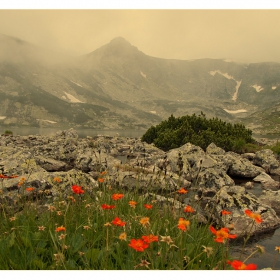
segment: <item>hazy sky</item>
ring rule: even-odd
[[[221,10],[214,9],[207,10],[181,9],[173,10],[169,9],[165,10],[139,9],[127,10],[123,9],[115,10],[96,9],[72,10],[18,10],[0,9],[0,33],[16,37],[46,48],[74,55],[79,55],[88,53],[108,43],[114,38],[119,36],[123,37],[141,51],[148,55],[162,58],[175,59],[226,58],[242,62],[256,62],[271,61],[280,62],[280,9],[242,10],[233,9]]]

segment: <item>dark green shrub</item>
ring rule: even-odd
[[[10,130],[5,130],[4,134],[7,135],[13,135],[13,132]]]
[[[177,148],[189,142],[195,145],[199,146],[205,150],[209,144],[213,143],[227,151],[231,150],[232,151],[241,152],[245,151],[245,148],[248,143],[254,143],[251,130],[245,128],[244,124],[233,124],[225,122],[217,118],[207,119],[205,115],[201,111],[201,115],[184,116],[176,118],[172,115],[167,119],[163,121],[159,124],[148,129],[146,133],[142,136],[141,140],[150,143],[154,143],[155,146],[165,151],[175,148]]]

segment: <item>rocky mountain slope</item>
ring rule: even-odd
[[[260,124],[258,112],[265,110],[280,101],[280,63],[270,63],[241,64],[224,59],[202,59],[190,61],[157,58],[146,55],[124,39],[120,37],[114,39],[106,45],[88,54],[78,57],[67,57],[43,49],[16,38],[0,35],[0,95],[1,99],[0,116],[0,125],[65,126],[74,126],[98,128],[126,128],[130,127],[146,129],[173,114],[175,116],[204,112],[207,117],[217,117],[227,121],[247,121],[248,127],[253,129]],[[273,119],[278,114],[274,109]]]

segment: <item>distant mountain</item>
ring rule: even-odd
[[[0,124],[6,125],[75,126],[98,128],[139,128],[145,129],[172,115],[176,116],[204,112],[207,117],[216,117],[229,121],[246,121],[249,127],[252,121],[259,123],[257,113],[273,106],[280,101],[280,63],[265,63],[243,64],[221,59],[178,60],[157,58],[146,55],[121,37],[116,38],[107,44],[88,54],[78,57],[66,57],[38,47],[16,38],[0,35],[0,95],[1,99],[0,116]]]

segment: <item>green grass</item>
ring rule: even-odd
[[[18,212],[13,211],[1,190],[0,194],[1,200],[0,259],[0,269],[11,270],[53,270],[57,269],[74,270],[132,270],[136,269],[167,270],[198,270],[231,269],[227,262],[230,257],[228,252],[230,244],[228,240],[224,243],[215,242],[215,237],[209,229],[210,224],[200,224],[195,213],[184,212],[184,208],[176,209],[172,203],[163,205],[152,196],[140,195],[137,190],[125,191],[107,183],[105,175],[100,174],[100,178],[104,178],[104,182],[99,182],[99,189],[92,190],[90,186],[83,186],[84,193],[67,196],[63,193],[54,201],[49,200],[44,191],[28,190],[35,195],[25,197]],[[151,235],[157,240],[147,244],[147,248],[142,251],[137,251],[129,245],[133,239],[138,240]],[[179,217],[189,222],[185,231],[178,228]],[[125,225],[116,225],[112,222],[118,217]],[[113,200],[113,194],[124,194],[119,200]],[[116,206],[111,209],[102,209],[103,204]],[[26,180],[20,188],[26,193],[27,184]],[[145,224],[140,222],[142,218],[148,218],[149,223]],[[175,193],[176,196],[188,197],[189,193],[183,194]],[[129,201],[135,201],[135,207],[130,206]],[[151,209],[145,208],[145,204],[153,205]],[[9,180],[3,174],[0,180]],[[40,194],[41,199],[34,199]],[[41,204],[43,199],[47,205]],[[55,184],[63,183],[58,180]]]

